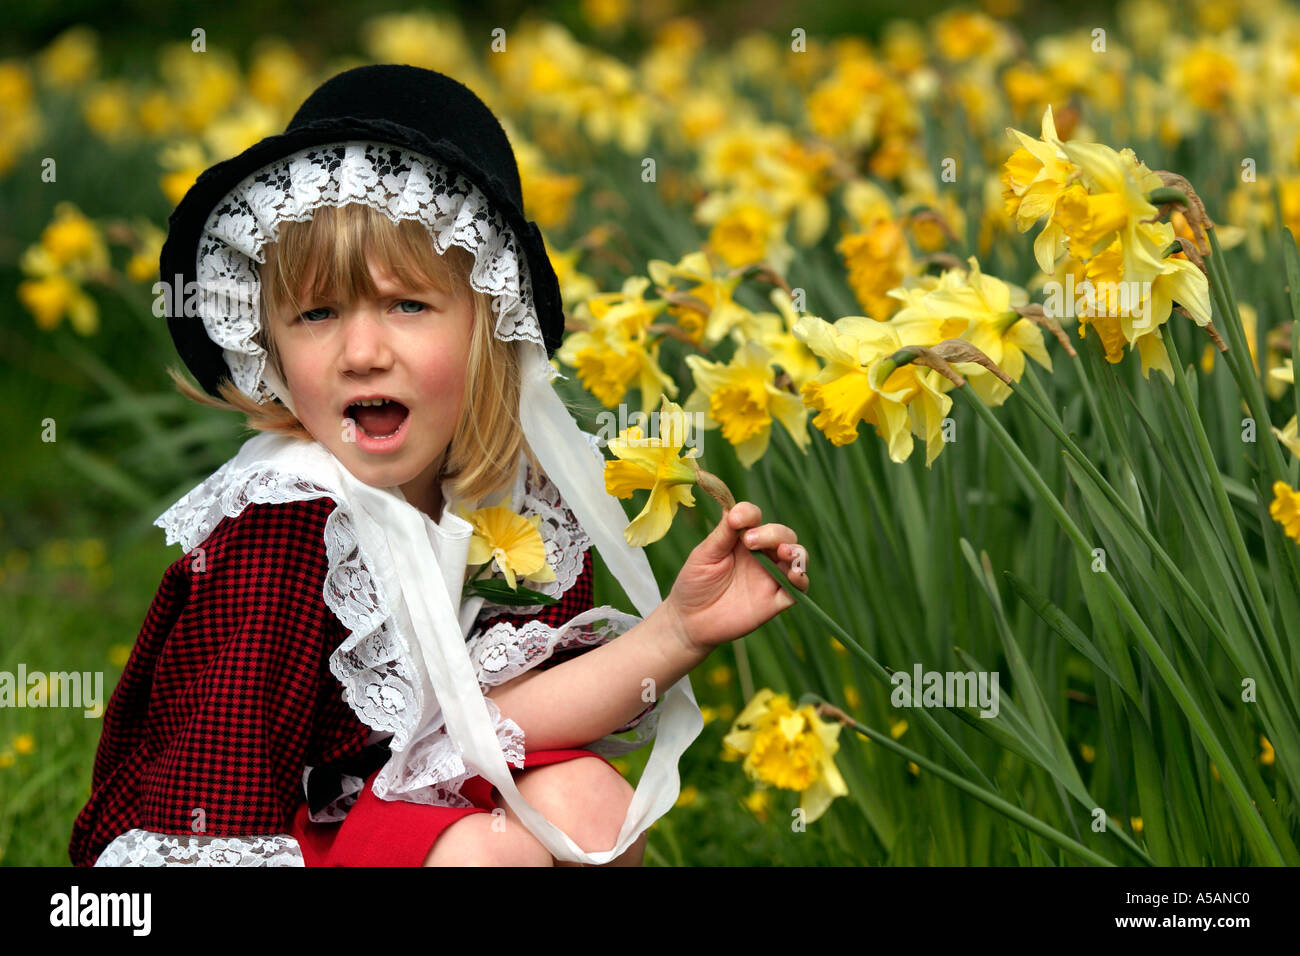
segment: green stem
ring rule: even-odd
[[[976,785],[895,741],[888,735],[867,727],[851,719],[840,718],[840,722],[850,727],[864,737],[909,760],[1045,839],[1090,863],[1101,866],[1115,866],[1113,862],[1049,825],[991,792]],[[823,701],[815,695],[806,695],[807,698]]]
[[[1226,752],[1170,661],[1129,599],[1110,574],[1101,574],[1102,583],[1129,624],[1138,640],[1218,766],[1224,783],[1234,798],[1234,805],[1247,835],[1258,853],[1272,865],[1285,865],[1282,855],[1251,804],[1249,795],[1233,764],[1229,762]],[[958,390],[991,430],[1008,455],[1047,505],[1086,560],[1092,554],[1089,544],[1059,501],[996,417],[968,386]]]

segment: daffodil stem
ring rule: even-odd
[[[888,735],[867,727],[844,715],[838,720],[864,737],[909,760],[1045,839],[1091,864],[1102,866],[1115,866],[1113,862],[1051,826],[986,789],[971,782],[897,742]]]
[[[864,649],[831,617],[812,599],[802,591],[794,587],[770,558],[760,552],[754,551],[753,555],[769,572],[780,585],[798,602],[805,604],[838,638],[848,649],[863,659],[872,675],[884,684],[892,686],[889,672]],[[923,709],[916,712],[920,720],[936,737],[944,748],[967,773],[992,788],[992,784],[964,750],[953,739],[931,714]]]
[[[1133,633],[1167,686],[1221,772],[1222,781],[1230,792],[1245,834],[1262,859],[1273,865],[1285,865],[1283,855],[1254,809],[1244,783],[1219,740],[1163,649],[1156,640],[1128,597],[1110,573],[1101,573],[1102,587],[1108,591],[1122,615],[1129,623]],[[1007,454],[1057,518],[1063,529],[1083,555],[1091,555],[1089,544],[1055,495],[997,418],[972,389],[968,386],[957,390],[988,426]]]
[[[1130,526],[1150,549],[1159,562],[1231,656],[1233,646],[1222,623],[1212,613],[1201,596],[1186,578],[1177,564],[1151,533],[1145,522],[1139,519],[1123,496],[1104,478],[1096,467],[1074,442],[1055,418],[1022,388],[1015,388],[1016,396],[1039,420],[1043,422],[1062,444],[1067,452],[1085,471],[1107,498],[1128,521]],[[1246,672],[1250,670],[1243,661],[1237,660],[1236,664]]]
[[[1262,386],[1251,365],[1250,354],[1231,284],[1214,228],[1207,228],[1206,232],[1210,242],[1211,254],[1207,261],[1210,274],[1210,289],[1226,327],[1230,347],[1225,357],[1256,423],[1259,442],[1263,447],[1269,483],[1286,479],[1288,475],[1278,441],[1269,428],[1269,420]]]

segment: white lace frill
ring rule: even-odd
[[[132,829],[117,836],[98,856],[95,867],[202,866],[206,867],[273,866],[304,867],[305,862],[297,841],[289,834],[242,837],[223,837],[196,835],[176,836],[139,829]]]
[[[282,221],[309,221],[318,207],[362,203],[384,213],[391,221],[416,220],[427,226],[439,255],[455,244],[476,257],[469,281],[474,289],[492,296],[492,308],[497,317],[495,335],[505,341],[529,341],[544,349],[541,327],[535,310],[528,264],[513,231],[476,186],[435,159],[385,144],[358,141],[310,147],[262,168],[242,181],[211,211],[198,245],[196,267],[200,315],[209,337],[221,347],[236,387],[262,403],[275,397],[272,389],[263,379],[267,354],[254,340],[260,328],[260,285],[258,265],[264,262],[263,246],[277,240]]]

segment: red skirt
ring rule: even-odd
[[[473,813],[490,813],[498,806],[491,799],[493,785],[485,778],[475,775],[462,786],[461,794],[471,801],[472,807],[454,808],[380,799],[373,793],[372,784],[380,770],[376,770],[366,779],[365,786],[344,820],[331,823],[316,823],[309,820],[307,802],[299,805],[289,831],[299,844],[306,866],[423,866],[438,836],[455,822]],[[586,749],[559,749],[524,753],[524,769],[585,757],[605,758]],[[512,776],[521,772],[521,768],[511,767]]]

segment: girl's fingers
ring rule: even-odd
[[[791,528],[780,524],[767,524],[752,529],[744,533],[742,539],[746,547],[753,549],[775,549],[782,543],[794,545],[797,541],[797,536]]]

